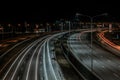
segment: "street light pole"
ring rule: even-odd
[[[69,29],[68,28],[69,34],[70,37],[71,25],[70,21],[67,21]]]
[[[91,26],[90,24],[91,29],[90,27],[91,31],[91,42],[90,40],[91,46],[90,45],[91,49],[91,71],[93,71],[93,57],[92,59],[93,55],[92,57],[93,53],[93,47],[92,49],[93,45],[92,41],[93,33],[92,35],[93,25],[93,19],[96,17],[108,15],[107,13],[100,14],[95,16],[91,16],[82,14],[76,13],[77,16],[85,16],[89,18],[90,18],[90,22]]]
[[[63,22],[59,25],[61,25],[61,32],[63,32]]]
[[[71,26],[71,22],[70,21],[66,21],[67,25],[68,23],[68,28],[69,34],[70,36]]]
[[[93,25],[92,26],[93,22],[93,18],[92,17],[90,18],[91,22],[91,41],[90,39],[91,43],[91,71],[93,71],[93,62],[92,55],[93,53],[92,44],[93,46],[92,41],[92,36],[93,38],[92,33],[93,27],[92,29]]]

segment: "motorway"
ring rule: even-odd
[[[112,54],[110,52],[96,44],[92,42],[92,46],[90,41],[87,37],[89,31],[82,31],[84,32],[74,34],[70,36],[70,37],[67,42],[70,49],[70,50],[73,54],[79,61],[81,63],[89,70],[95,75],[102,80],[120,80],[120,58],[119,58]]]
[[[59,65],[55,59],[55,55],[53,51],[52,51],[54,47],[54,42],[53,40],[54,38],[60,36],[58,35],[62,35],[62,33],[58,33],[60,34],[51,35],[47,35],[42,37],[34,38],[32,40],[28,39],[25,40],[19,43],[18,43],[14,46],[5,52],[1,54],[0,59],[1,64],[0,73],[0,80],[64,80],[64,77]]]
[[[6,44],[10,45],[5,47],[1,46],[2,47],[4,48],[1,48],[0,53],[0,80],[4,74],[2,73],[5,73],[7,70],[9,66],[10,68],[11,63],[15,60],[16,56],[18,56],[21,51],[33,41],[34,41],[35,37],[33,40],[33,37],[30,37],[31,35],[28,37],[29,36],[24,37],[26,36],[22,37],[16,38],[8,40],[5,40],[4,43],[1,43],[5,45]]]
[[[26,47],[21,51],[20,51],[19,55],[16,57],[14,61],[9,68],[5,74],[2,79],[5,80],[22,80],[20,79],[25,80],[38,80],[34,78],[38,78],[36,74],[38,73],[38,61],[41,49],[41,48],[43,41],[43,39],[46,37],[43,37],[43,38],[35,40],[35,41],[30,44],[28,44],[30,45]]]

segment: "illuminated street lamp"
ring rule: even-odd
[[[18,24],[19,28],[21,25],[22,24]]]
[[[10,30],[9,31],[11,35],[10,34],[11,38],[12,38],[14,34],[13,34],[14,32],[14,28],[12,24],[8,24],[8,26]]]
[[[9,30],[9,32],[11,32],[11,28],[10,30],[11,24],[8,24]]]
[[[39,25],[37,24],[35,24],[35,32],[38,33],[39,31]]]
[[[92,56],[93,52],[92,45],[92,36],[93,24],[93,19],[100,16],[107,16],[109,14],[105,13],[93,16],[86,15],[82,14],[76,13],[76,16],[84,16],[89,18],[90,20],[91,27],[90,25],[91,29],[91,71],[93,71],[93,61]]]

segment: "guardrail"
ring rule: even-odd
[[[62,34],[58,34],[56,35],[55,35],[47,39],[44,46],[43,47],[43,75],[42,80],[65,80],[63,76],[62,72],[55,58],[55,56],[53,56],[53,54],[51,50],[50,49],[50,45],[49,44],[51,40],[52,39],[57,36],[61,35]]]

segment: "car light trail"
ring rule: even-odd
[[[104,33],[108,31],[107,30],[105,31],[104,31],[98,34],[99,38],[103,40],[102,41],[106,43],[112,47],[118,50],[120,50],[120,46],[119,46],[115,44],[109,40],[104,36]]]

